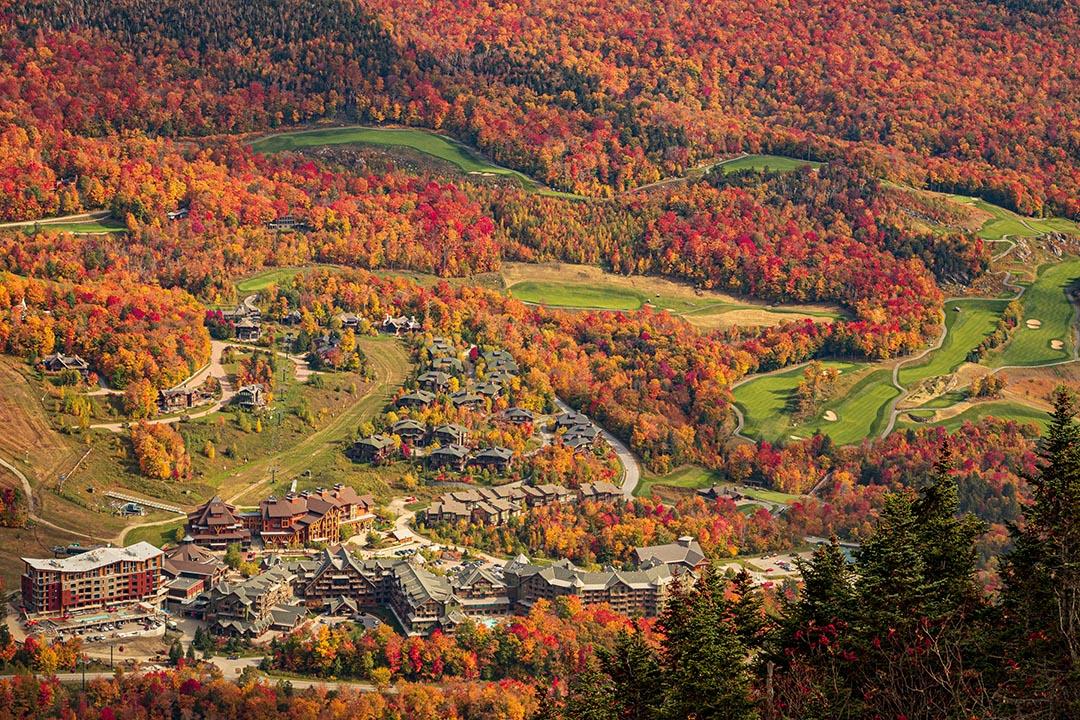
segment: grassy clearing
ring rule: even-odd
[[[637,310],[647,305],[685,317],[691,324],[706,329],[727,325],[773,325],[805,318],[828,320],[842,318],[840,312],[816,306],[767,307],[704,294],[698,296],[690,292],[664,292],[665,285],[659,284],[660,292],[650,292],[623,283],[605,273],[593,283],[566,282],[551,280],[525,280],[511,284],[507,290],[514,298],[527,302],[553,307],[623,311]],[[624,280],[641,280],[643,285],[646,278],[624,278]]]
[[[688,465],[675,469],[671,473],[662,476],[646,473],[635,490],[635,495],[641,497],[651,497],[653,487],[658,485],[683,488],[697,489],[719,484],[732,484],[719,473],[696,465]],[[739,492],[746,497],[779,504],[789,504],[801,498],[801,496],[772,490],[744,487],[739,487]]]
[[[102,220],[92,220],[73,222],[42,223],[30,226],[25,226],[21,228],[28,234],[51,232],[66,232],[76,234],[89,234],[122,233],[128,232],[124,223],[110,219]]]
[[[346,127],[301,131],[277,134],[253,142],[252,147],[255,151],[265,153],[300,150],[306,148],[343,144],[383,146],[408,148],[453,164],[463,172],[487,176],[501,176],[515,180],[528,190],[550,195],[575,198],[580,196],[551,190],[523,173],[491,163],[469,147],[450,138],[427,130],[410,128]]]
[[[306,266],[302,267],[273,268],[248,277],[236,283],[237,292],[243,295],[256,293],[272,285],[278,285],[300,273],[314,268],[316,266]]]
[[[1072,325],[1074,321],[1074,310],[1065,293],[1067,287],[1080,277],[1080,258],[1071,258],[1041,267],[1036,281],[1027,288],[1022,299],[1024,311],[1023,318],[1012,339],[1000,353],[995,353],[987,359],[987,364],[994,368],[1009,365],[1022,365],[1029,366],[1064,360],[1071,357],[1073,342]],[[1026,322],[1030,320],[1038,320],[1042,325],[1037,328],[1029,328]],[[1063,344],[1061,349],[1053,349],[1050,343],[1059,339]]]
[[[917,363],[908,363],[901,368],[899,375],[900,382],[907,387],[926,378],[944,375],[952,372],[964,362],[968,353],[992,332],[1007,302],[1003,300],[967,299],[947,302],[945,306],[945,319],[948,333],[941,348],[929,354]],[[959,313],[953,308],[959,308]]]
[[[130,531],[123,540],[126,547],[142,541],[148,542],[158,547],[175,542],[177,530],[185,525],[186,519],[178,517],[176,520],[162,525],[153,525],[145,527],[138,527]]]
[[[723,164],[719,166],[725,174],[729,174],[744,170],[764,170],[785,172],[808,166],[816,168],[820,167],[823,163],[782,156],[770,155],[749,155]]]
[[[979,403],[958,414],[943,420],[935,422],[911,422],[905,419],[899,420],[895,429],[900,430],[911,428],[935,427],[940,426],[951,432],[958,430],[964,423],[969,421],[975,423],[986,417],[990,416],[1025,423],[1035,423],[1041,431],[1045,431],[1049,417],[1045,411],[1020,403],[1008,401],[993,401]]]
[[[979,236],[987,240],[998,241],[1007,236],[1028,237],[1035,237],[1053,232],[1062,232],[1070,234],[1080,234],[1080,225],[1064,218],[1052,218],[1046,219],[1024,217],[1012,211],[977,198],[963,195],[947,194],[947,198],[954,202],[975,207],[991,216],[978,231]]]

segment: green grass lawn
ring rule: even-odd
[[[1028,422],[1037,424],[1041,431],[1045,431],[1049,417],[1046,412],[1033,407],[1010,401],[992,401],[977,404],[957,415],[937,423],[928,422],[920,423],[903,420],[897,421],[896,430],[936,426],[941,426],[950,432],[956,432],[966,421],[977,422],[986,417],[991,416],[1021,422]]]
[[[666,475],[661,476],[645,472],[634,492],[635,496],[646,497],[651,496],[653,486],[661,485],[696,489],[706,487],[722,482],[720,475],[710,470],[694,465],[687,465],[677,469]]]
[[[801,314],[839,319],[841,315],[823,310],[795,307],[768,307],[706,299],[695,300],[691,298],[660,294],[650,294],[635,289],[602,282],[584,283],[527,280],[513,284],[508,290],[511,296],[519,300],[548,306],[583,309],[588,308],[629,311],[639,309],[646,304],[680,315],[717,315],[739,309],[757,309],[779,314]]]
[[[491,163],[467,146],[452,139],[427,130],[410,128],[346,127],[284,133],[255,141],[251,146],[256,152],[270,153],[330,145],[351,144],[402,147],[411,149],[437,158],[455,165],[463,172],[504,176],[515,179],[527,189],[550,195],[566,197],[579,197],[570,193],[563,193],[549,189],[523,173]]]
[[[886,369],[872,371],[859,378],[853,386],[840,390],[837,397],[824,405],[816,417],[797,427],[791,426],[791,411],[789,405],[793,393],[802,378],[803,368],[764,377],[742,384],[734,390],[735,403],[745,415],[745,427],[743,431],[747,436],[775,441],[795,436],[806,438],[818,431],[829,435],[838,444],[854,443],[880,431],[887,421],[887,408],[889,403],[899,392],[891,383],[891,372]],[[841,370],[841,380],[867,368],[865,364],[834,361],[827,361],[823,365]],[[838,420],[831,422],[822,417],[828,409],[835,412]]]
[[[178,517],[175,521],[166,524],[135,528],[126,535],[124,539],[125,546],[129,546],[144,540],[158,547],[168,543],[174,543],[176,535],[176,530],[184,526],[187,518]]]
[[[724,173],[728,174],[744,170],[756,170],[789,171],[805,166],[820,167],[823,163],[775,155],[751,155],[719,165]]]
[[[1007,302],[1003,300],[966,299],[946,302],[945,307],[945,319],[948,333],[941,348],[929,354],[920,361],[906,364],[900,370],[899,377],[901,384],[907,387],[926,378],[951,373],[965,361],[967,354],[992,332]],[[956,312],[953,308],[959,308],[961,312]]]
[[[524,281],[515,284],[508,289],[511,296],[521,301],[553,306],[579,308],[598,308],[614,310],[635,310],[641,307],[645,299],[644,294],[631,289],[610,286],[567,283]]]
[[[662,476],[647,473],[635,489],[635,495],[641,497],[651,497],[653,487],[657,485],[697,489],[719,484],[734,484],[724,480],[722,475],[711,470],[695,465],[686,465]],[[802,496],[771,490],[743,487],[739,486],[739,492],[744,496],[779,504],[789,504]]]
[[[248,277],[236,283],[237,290],[242,296],[257,292],[266,288],[273,284],[279,284],[315,266],[301,267],[273,268]]]
[[[1001,352],[991,355],[985,363],[992,367],[999,367],[1007,365],[1036,365],[1068,359],[1072,355],[1074,311],[1065,294],[1066,287],[1080,277],[1080,258],[1069,258],[1059,262],[1041,267],[1037,280],[1028,287],[1022,298],[1024,316],[1012,339]],[[1026,321],[1031,319],[1041,320],[1041,327],[1033,329],[1027,327]],[[1061,350],[1055,350],[1049,344],[1054,340],[1061,340],[1065,344]]]
[[[1052,232],[1063,232],[1071,234],[1080,234],[1080,225],[1064,218],[1027,218],[1007,209],[990,203],[978,198],[962,195],[948,194],[949,199],[955,202],[974,206],[994,216],[980,228],[978,235],[984,239],[996,241],[1008,236],[1035,237]]]
[[[24,226],[20,229],[29,234],[36,232],[66,232],[77,234],[124,233],[128,231],[124,223],[111,219],[89,220],[73,222],[40,223],[36,225]]]

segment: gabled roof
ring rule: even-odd
[[[495,446],[483,449],[476,453],[473,458],[473,460],[499,462],[508,462],[513,456],[513,451],[507,448]]]
[[[662,563],[666,565],[677,564],[693,567],[699,564],[706,557],[698,542],[690,536],[682,536],[676,542],[663,545],[636,548],[635,553],[639,566],[651,561]]]
[[[415,430],[424,431],[425,429],[423,425],[412,419],[407,418],[398,421],[391,426],[391,432],[394,434],[400,434],[401,431],[408,430]]]
[[[449,582],[444,578],[429,572],[408,562],[403,562],[395,567],[395,574],[401,586],[407,601],[413,607],[417,607],[431,600],[446,601],[452,596],[452,589]]]
[[[467,457],[469,453],[468,448],[457,444],[446,445],[435,450],[431,454],[432,457],[439,456],[444,457],[448,457],[456,459],[463,459]]]
[[[389,437],[381,434],[377,434],[356,441],[356,445],[364,445],[379,450],[384,449],[393,445],[393,440]]]

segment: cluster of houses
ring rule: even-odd
[[[477,410],[485,407],[486,400],[501,396],[505,387],[519,372],[518,366],[510,354],[502,350],[472,351],[474,361],[482,360],[487,372],[482,382],[475,381],[475,368],[467,368],[451,342],[445,338],[436,338],[422,350],[428,361],[428,367],[417,379],[417,389],[401,396],[396,402],[397,408],[424,408],[435,402],[440,395],[446,394],[456,407]],[[381,433],[360,439],[346,453],[356,461],[378,464],[391,458],[403,448],[411,454],[414,448],[429,446],[424,460],[430,468],[463,471],[467,467],[505,471],[511,468],[515,454],[509,449],[497,446],[478,449],[468,448],[468,430],[457,424],[445,424],[430,428],[410,417],[396,422]],[[527,409],[514,407],[501,414],[501,420],[518,425],[532,424],[535,420],[534,414]],[[396,328],[402,320],[407,331],[415,321],[411,319],[386,317],[384,328],[390,323]],[[467,388],[450,392],[455,385]]]
[[[238,512],[235,507],[216,497],[189,513],[185,529],[194,544],[214,550],[223,550],[234,543],[246,548],[257,540],[267,547],[293,547],[321,543],[335,543],[341,540],[342,530],[358,532],[371,528],[375,519],[373,498],[369,495],[360,496],[350,487],[339,484],[333,488],[285,494],[283,498],[269,497],[261,501],[258,509],[250,512]]]
[[[623,497],[620,488],[608,482],[583,483],[575,490],[554,484],[489,487],[479,487],[445,493],[428,507],[421,518],[427,524],[467,522],[493,526],[505,524],[508,520],[520,514],[526,508],[555,503],[594,501],[599,502],[610,502]]]
[[[179,603],[177,610],[206,621],[212,629],[223,634],[256,637],[271,629],[286,630],[296,626],[309,611],[334,616],[356,616],[372,611],[388,611],[407,635],[427,635],[437,629],[451,634],[466,618],[493,618],[529,611],[537,601],[575,595],[586,605],[605,603],[621,613],[653,617],[660,612],[675,579],[684,575],[696,576],[707,561],[697,542],[688,536],[666,545],[637,548],[637,569],[586,571],[567,561],[537,566],[521,555],[498,568],[467,564],[448,576],[434,574],[412,560],[397,558],[359,559],[341,545],[324,548],[315,558],[273,564],[265,573],[235,583],[218,579],[217,571],[198,563],[192,572],[204,578],[202,592]],[[177,557],[190,551],[176,550]]]

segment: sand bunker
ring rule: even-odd
[[[833,410],[827,410],[823,415],[824,420],[831,422],[836,422],[838,418],[836,414]]]
[[[1037,329],[1041,327],[1041,321],[1037,319],[1029,319],[1025,322],[1028,329]]]
[[[1050,342],[1050,347],[1055,350],[1060,350],[1064,349],[1064,341],[1056,339]]]

